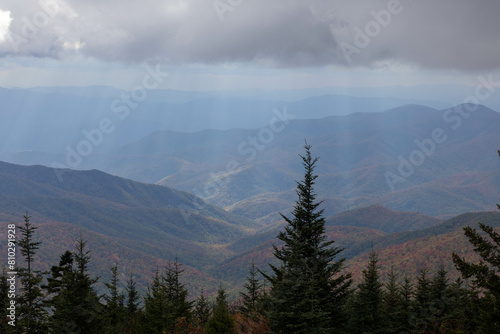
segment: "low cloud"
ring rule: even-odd
[[[500,11],[500,2],[493,0],[468,1],[464,0],[385,0],[340,1],[309,0],[266,1],[262,0],[161,0],[85,0],[4,0],[0,6],[0,56],[25,56],[63,58],[77,54],[108,62],[138,63],[153,58],[180,64],[217,64],[234,62],[260,64],[272,67],[364,66],[375,67],[393,63],[429,68],[448,68],[460,70],[481,70],[500,68],[500,42],[498,38],[500,23],[496,16]],[[396,5],[398,9],[397,14],[392,14],[389,21],[377,21],[377,14]],[[6,13],[10,13],[11,22],[4,18]],[[357,43],[368,36],[368,43]],[[376,29],[367,32],[366,27]]]

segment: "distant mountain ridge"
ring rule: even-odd
[[[93,148],[93,153],[102,153],[136,141],[156,131],[165,130],[184,132],[193,132],[211,129],[225,130],[235,128],[251,129],[266,126],[273,115],[273,110],[287,108],[299,119],[318,118],[333,115],[343,115],[359,111],[377,112],[403,104],[417,102],[413,99],[398,99],[386,97],[374,97],[366,98],[341,95],[329,95],[309,96],[298,101],[284,101],[276,96],[263,99],[246,94],[211,92],[192,92],[169,90],[149,90],[147,99],[139,101],[132,100],[127,102],[122,96],[130,96],[129,92],[105,86],[91,86],[89,87],[39,87],[28,89],[10,89],[0,88],[0,100],[2,104],[0,111],[0,160],[9,159],[10,162],[28,164],[50,164],[47,159],[58,159],[66,153],[66,146],[73,147],[86,138],[82,132],[98,128],[101,120],[108,119],[115,128],[100,144]],[[33,152],[33,154],[16,154],[20,152]]]
[[[290,209],[294,196],[295,180],[300,179],[300,164],[296,158],[306,138],[320,158],[318,166],[318,195],[329,203],[325,208],[328,215],[379,203],[395,211],[416,211],[437,217],[450,217],[463,212],[487,210],[495,207],[494,199],[500,191],[500,163],[495,155],[500,138],[500,114],[483,106],[476,106],[474,112],[468,112],[464,106],[443,110],[436,110],[425,106],[407,105],[379,113],[357,113],[345,116],[332,116],[317,120],[290,120],[282,130],[265,139],[264,132],[269,136],[270,127],[259,130],[234,129],[223,131],[209,130],[187,134],[168,131],[156,132],[138,141],[111,152],[105,157],[97,155],[88,159],[88,167],[100,169],[110,173],[150,183],[162,184],[193,193],[212,203],[265,224],[272,224],[281,219],[276,211]],[[463,119],[458,112],[459,108],[471,115]],[[226,168],[230,162],[238,167],[230,171]],[[433,134],[438,136],[439,143],[434,141]]]

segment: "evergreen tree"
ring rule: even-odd
[[[269,288],[267,286],[268,282],[267,278],[262,281],[262,288],[260,294],[260,309],[261,309],[264,316],[267,317],[271,310],[272,306],[272,302],[270,296]],[[263,275],[260,271],[259,272]]]
[[[88,267],[91,257],[89,251],[85,251],[86,243],[81,237],[77,242],[76,248],[76,252],[72,253],[67,251],[62,255],[58,266],[53,266],[51,270],[51,277],[48,278],[47,293],[53,297],[47,304],[51,308],[52,315],[49,319],[50,333],[71,333],[75,332],[92,334],[103,332],[102,319],[103,307],[93,287],[99,278],[91,278],[88,271]]]
[[[430,286],[430,295],[432,300],[439,300],[446,299],[449,285],[449,280],[447,276],[448,274],[444,267],[442,263],[439,268],[434,277]]]
[[[166,328],[167,319],[166,318],[166,306],[167,302],[165,285],[163,283],[163,279],[158,268],[157,267],[152,283],[148,286],[146,295],[144,299],[144,322],[146,333],[161,334]]]
[[[472,333],[477,332],[477,325],[474,320],[475,316],[474,305],[477,304],[477,294],[475,290],[464,285],[463,281],[460,278],[448,285],[447,293],[448,301],[447,317],[441,324],[439,331],[447,333],[453,333],[453,331],[460,333]]]
[[[257,277],[258,272],[255,267],[255,263],[252,262],[251,267],[249,271],[249,276],[247,276],[247,281],[244,285],[246,292],[239,292],[242,300],[241,312],[247,316],[251,315],[255,313],[262,313],[261,296],[262,283],[260,283]]]
[[[0,278],[0,329],[2,329],[1,333],[5,332],[5,330],[7,327],[8,316],[7,318],[8,312],[7,307],[9,306],[10,302],[8,295],[9,285],[7,281],[7,277],[4,270],[1,275]]]
[[[147,294],[145,300],[145,322],[149,333],[175,332],[175,328],[178,321],[182,318],[184,323],[191,321],[191,314],[192,302],[188,302],[188,292],[184,284],[181,283],[180,278],[183,271],[177,260],[169,263],[164,274],[160,275],[159,269],[157,268],[152,284],[148,288]]]
[[[280,232],[278,238],[285,243],[282,248],[274,247],[274,256],[282,263],[279,267],[270,265],[273,275],[262,274],[271,282],[270,298],[271,308],[269,315],[272,330],[276,332],[289,333],[308,333],[306,334],[337,332],[341,329],[346,319],[344,309],[351,282],[350,275],[340,274],[345,259],[334,261],[335,257],[342,251],[336,247],[332,247],[333,241],[326,241],[323,212],[317,208],[322,202],[316,202],[316,195],[313,188],[317,175],[313,175],[317,158],[311,158],[310,146],[305,143],[306,155],[301,156],[305,170],[304,180],[297,183],[297,191],[298,197],[293,213],[294,218],[290,219],[282,215],[287,224],[284,232]]]
[[[464,233],[473,247],[474,252],[478,254],[481,258],[479,263],[469,263],[465,258],[453,253],[452,257],[455,267],[460,271],[462,276],[466,279],[472,279],[474,286],[479,292],[484,293],[484,297],[476,300],[475,311],[475,320],[479,327],[480,333],[495,333],[500,332],[500,275],[498,274],[500,271],[500,234],[494,230],[492,226],[479,223],[478,224],[483,233],[482,234],[470,226],[464,227]],[[500,205],[496,206],[500,209]],[[497,152],[500,156],[500,151]]]
[[[231,334],[235,333],[234,326],[234,321],[230,313],[227,301],[227,295],[224,289],[220,285],[218,292],[215,303],[213,307],[212,316],[207,323],[206,328],[207,334]]]
[[[372,250],[369,255],[369,261],[368,268],[363,271],[363,281],[359,286],[353,297],[352,310],[349,329],[349,333],[370,333],[374,334],[379,333],[387,333],[386,314],[383,306],[384,294],[382,289],[383,285],[380,280],[378,261],[377,254]]]
[[[0,333],[9,334],[16,333],[17,328],[7,323],[12,320],[8,316],[11,312],[7,309],[10,305],[9,291],[10,285],[7,280],[7,276],[4,270],[0,279]]]
[[[484,291],[484,297],[478,300],[477,314],[476,315],[480,330],[485,333],[493,333],[500,332],[500,277],[498,273],[500,270],[500,235],[490,226],[478,222],[480,229],[487,235],[482,235],[475,229],[468,226],[464,228],[465,234],[472,245],[474,250],[482,259],[477,263],[473,263],[467,262],[465,258],[459,256],[454,252],[452,256],[455,267],[459,270],[465,279],[472,279],[473,284],[480,290]]]
[[[402,308],[401,320],[399,323],[401,327],[401,332],[410,332],[411,328],[414,328],[411,324],[413,311],[412,305],[412,301],[414,293],[414,289],[410,279],[408,276],[404,276],[403,282],[400,286],[401,290],[401,296],[402,300],[401,301],[402,305],[401,310]]]
[[[181,283],[180,278],[183,271],[177,259],[174,263],[169,262],[165,275],[162,277],[165,284],[166,292],[166,300],[167,304],[166,306],[167,332],[174,332],[178,319],[183,318],[189,323],[191,319],[191,309],[193,303],[188,301],[188,292],[184,284]]]
[[[90,276],[88,267],[91,259],[90,251],[86,251],[86,242],[81,237],[77,242],[76,251],[74,255],[76,267],[75,274],[76,279],[75,300],[74,304],[76,305],[77,316],[76,318],[84,333],[102,333],[101,322],[101,316],[103,309],[100,299],[92,286],[97,283],[99,279],[98,277],[92,279]]]
[[[134,276],[130,273],[126,288],[127,296],[127,300],[125,312],[126,316],[126,322],[125,333],[140,333],[141,331],[140,327],[142,318],[142,311],[140,308],[140,296],[137,290],[136,285],[137,284],[133,277]]]
[[[431,320],[431,281],[428,276],[428,270],[424,268],[420,270],[417,279],[417,283],[415,293],[415,299],[412,306],[413,312],[411,315],[410,321],[414,329],[422,331],[428,330],[428,327]]]
[[[132,316],[136,314],[140,309],[139,307],[140,303],[140,297],[136,287],[136,282],[134,279],[132,274],[130,274],[126,289],[127,293],[127,299],[126,312],[128,316]]]
[[[387,334],[396,333],[400,334],[403,330],[403,324],[407,321],[405,317],[404,306],[404,301],[402,292],[400,287],[397,282],[397,275],[394,271],[394,267],[391,267],[391,270],[388,275],[388,282],[386,285],[386,291],[384,298],[384,307],[386,311],[387,319]]]
[[[430,319],[430,329],[435,332],[439,331],[443,324],[451,320],[448,307],[452,301],[450,295],[448,274],[442,263],[432,281],[430,287],[430,298],[431,298],[429,315]]]
[[[204,296],[204,293],[203,288],[200,295],[197,299],[194,307],[194,311],[196,319],[197,325],[201,327],[205,327],[211,315],[210,304],[208,299]]]
[[[65,283],[68,283],[72,271],[74,259],[73,258],[73,254],[69,251],[67,251],[60,256],[59,266],[51,266],[50,276],[47,279],[48,284],[42,287],[46,290],[48,294],[54,297],[50,300],[45,303],[51,309],[57,301]]]
[[[24,258],[27,266],[18,270],[18,274],[21,284],[19,297],[17,297],[18,307],[17,318],[18,316],[17,327],[24,333],[42,333],[46,332],[46,313],[43,307],[43,295],[41,287],[43,276],[40,271],[33,271],[33,267],[34,258],[41,242],[34,241],[34,233],[38,227],[34,226],[30,223],[30,217],[27,212],[24,216],[24,225],[17,228],[21,231],[22,238],[18,240],[18,243],[21,254]]]
[[[428,276],[429,270],[425,268],[419,271],[417,279],[417,284],[415,294],[415,301],[422,307],[427,308],[431,300],[431,281]]]
[[[126,313],[124,303],[125,296],[120,290],[119,285],[118,270],[118,266],[116,263],[115,266],[110,269],[112,274],[111,281],[105,284],[108,290],[108,294],[104,296],[106,303],[105,311],[106,313],[106,328],[105,333],[114,334],[123,333],[125,325]]]
[[[259,271],[255,268],[255,264],[252,262],[246,282],[244,286],[245,288],[245,292],[240,292],[241,304],[239,307],[241,314],[237,314],[235,320],[235,324],[240,332],[245,333],[268,333],[269,329],[268,320],[266,316],[266,305],[265,305],[267,297],[264,290],[263,291],[264,284],[260,282],[257,276]]]

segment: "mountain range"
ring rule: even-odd
[[[51,167],[79,169],[97,169],[118,176],[142,182],[164,185],[192,193],[221,208],[267,225],[280,221],[279,210],[289,210],[294,197],[295,180],[300,179],[300,161],[295,158],[306,140],[313,145],[314,153],[322,159],[319,167],[323,180],[317,191],[328,205],[324,207],[327,215],[379,203],[393,210],[416,211],[443,218],[466,212],[493,209],[500,184],[498,173],[500,165],[494,155],[499,139],[500,114],[483,106],[460,105],[442,110],[413,104],[385,110],[386,106],[403,102],[397,99],[358,98],[339,95],[314,96],[287,103],[235,95],[229,98],[209,93],[199,94],[170,91],[152,93],[150,100],[119,123],[109,114],[114,94],[123,93],[116,89],[62,89],[0,90],[0,97],[5,104],[0,112],[2,119],[0,160],[24,165],[39,164]],[[104,119],[110,120],[109,129],[116,129],[109,134],[98,134],[96,127]]]
[[[47,156],[53,159],[61,154],[65,154],[67,146],[74,147],[87,138],[84,133],[98,128],[101,121],[105,119],[112,123],[113,131],[107,134],[104,140],[94,147],[94,152],[106,152],[138,140],[155,131],[166,130],[185,132],[195,132],[209,129],[226,130],[236,128],[252,129],[266,126],[273,114],[273,110],[286,107],[299,119],[320,118],[333,115],[343,115],[354,112],[374,112],[381,111],[407,103],[426,103],[441,105],[446,103],[406,98],[400,99],[389,97],[358,97],[339,94],[306,95],[301,99],[291,101],[281,94],[268,94],[260,97],[245,93],[188,92],[169,90],[153,90],[147,92],[147,98],[134,99],[130,92],[109,87],[41,87],[29,89],[13,89],[0,88],[0,102],[2,100],[0,132],[0,156],[2,160],[30,159],[31,164],[38,157]]]
[[[1,89],[0,161],[0,187],[0,222],[20,222],[27,211],[39,228],[41,247],[38,265],[46,270],[67,249],[72,249],[77,238],[87,239],[94,256],[92,271],[104,279],[109,277],[109,267],[118,262],[123,276],[133,271],[144,288],[157,267],[177,258],[184,265],[189,287],[195,292],[202,288],[213,292],[220,281],[234,288],[242,283],[252,261],[264,270],[273,259],[271,245],[280,245],[276,237],[283,225],[282,213],[289,217],[296,199],[296,180],[302,179],[303,169],[299,155],[305,142],[311,144],[313,155],[318,156],[316,189],[326,221],[326,234],[343,250],[342,255],[357,280],[367,260],[367,254],[372,247],[379,253],[383,267],[397,266],[410,273],[426,265],[433,267],[446,262],[451,271],[450,253],[455,250],[473,258],[461,228],[482,221],[498,227],[499,214],[494,211],[500,189],[500,162],[496,154],[500,140],[500,114],[484,106],[464,104],[440,110],[440,101],[428,101],[433,107],[416,104],[410,98],[361,97],[328,94],[311,96],[306,92],[289,93],[279,92],[254,94],[236,93],[225,96],[211,92],[200,93],[173,91],[152,92],[147,101],[135,108],[122,120],[112,106],[125,91],[101,87],[67,88]]]
[[[118,262],[123,281],[131,271],[141,283],[141,290],[149,282],[155,269],[177,258],[184,266],[187,285],[195,294],[202,288],[212,293],[220,282],[237,290],[244,280],[250,264],[254,263],[263,270],[267,270],[267,263],[273,263],[272,246],[281,244],[276,237],[283,223],[272,226],[264,226],[246,218],[225,211],[207,203],[199,210],[201,200],[188,193],[157,185],[146,184],[117,177],[98,171],[68,171],[63,182],[58,181],[56,170],[41,166],[21,166],[1,162],[0,167],[0,222],[21,224],[23,215],[27,210],[37,228],[37,237],[42,243],[37,255],[37,266],[41,269],[48,269],[66,249],[73,249],[78,237],[87,240],[92,253],[92,273],[101,276],[101,284],[109,278],[109,268]],[[335,240],[335,245],[344,249],[340,256],[347,258],[348,270],[358,274],[366,263],[366,254],[372,247],[381,254],[381,263],[398,265],[410,273],[424,266],[436,267],[441,262],[448,261],[452,250],[472,257],[461,228],[481,221],[500,228],[500,213],[494,212],[467,213],[447,220],[442,220],[416,212],[395,212],[378,204],[341,213],[326,219],[326,231],[328,239]],[[3,230],[0,248],[5,251],[5,237]]]
[[[193,193],[213,204],[239,215],[260,221],[264,226],[280,221],[279,211],[290,210],[295,196],[295,180],[301,179],[301,165],[298,157],[305,140],[313,146],[313,153],[320,158],[317,172],[322,176],[317,188],[318,194],[326,201],[325,214],[329,215],[379,203],[393,210],[421,212],[435,217],[448,218],[461,213],[493,209],[500,189],[500,161],[495,157],[500,139],[500,114],[483,106],[475,106],[475,111],[469,112],[470,106],[460,105],[450,109],[438,110],[418,105],[408,105],[378,113],[358,113],[342,116],[333,116],[315,120],[288,120],[259,129],[208,130],[192,133],[165,131],[156,132],[138,141],[101,155],[89,156],[85,163],[87,167],[143,182],[160,184]]]

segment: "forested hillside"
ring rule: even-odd
[[[228,215],[224,224],[217,223],[216,216],[225,212],[214,207],[207,211],[213,215],[196,222],[206,232],[197,239],[189,238],[190,220],[170,221],[164,233],[172,231],[171,245],[165,236],[154,235],[150,238],[115,224],[112,234],[104,219],[100,224],[88,225],[86,215],[93,215],[94,206],[113,203],[123,210],[179,210],[177,206],[189,203],[190,195],[159,186],[151,186],[114,177],[98,171],[82,172],[68,171],[68,184],[49,180],[54,170],[43,167],[25,167],[1,163],[3,197],[7,202],[36,207],[37,220],[26,214],[23,223],[8,221],[6,231],[18,240],[4,233],[2,249],[16,249],[21,255],[9,270],[17,274],[4,273],[0,281],[0,300],[4,314],[0,325],[4,333],[59,333],[69,327],[88,333],[272,333],[285,329],[291,333],[364,333],[368,327],[374,333],[431,333],[443,331],[474,333],[494,332],[499,328],[497,322],[483,320],[496,318],[497,282],[500,212],[467,213],[444,221],[418,213],[391,211],[379,205],[348,211],[326,219],[314,189],[319,175],[314,174],[317,160],[311,157],[310,146],[306,145],[306,155],[302,157],[306,175],[297,185],[298,198],[292,212],[282,216],[285,222],[274,228],[261,227],[241,217]],[[87,204],[87,211],[75,211],[70,222],[54,221],[47,206],[64,207],[67,198]],[[11,276],[18,275],[20,284],[15,311],[9,311]],[[137,220],[137,227],[162,229],[160,225]],[[12,213],[4,216],[8,219],[16,218]],[[134,193],[143,196],[134,201]]]

